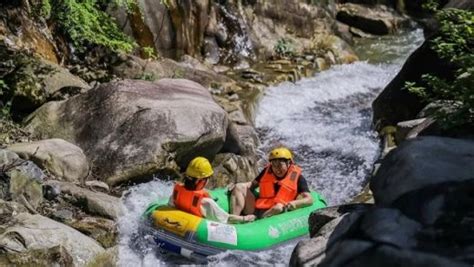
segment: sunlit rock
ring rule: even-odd
[[[117,219],[122,213],[122,205],[118,198],[109,195],[104,193],[98,192],[94,192],[67,182],[53,181],[49,181],[46,183],[50,186],[57,186],[60,190],[62,198],[70,203],[79,207],[89,214],[96,215],[100,215],[112,219]]]
[[[63,102],[52,102],[41,107],[29,118],[27,128],[43,138],[61,138],[80,146],[94,167],[93,172],[111,185],[135,179],[151,178],[151,174],[158,173],[176,175],[194,156],[203,156],[211,158],[222,148],[225,140],[228,121],[226,113],[213,100],[208,90],[194,82],[181,79],[162,79],[156,83],[134,80],[127,80],[105,84],[91,90],[86,93]]]
[[[26,213],[21,213],[10,218],[15,223],[5,227],[0,237],[0,245],[5,253],[10,253],[14,252],[19,253],[25,253],[36,250],[45,250],[57,246],[62,246],[72,258],[74,266],[83,266],[92,258],[105,250],[94,240],[86,236],[70,227],[40,215],[33,215]]]
[[[50,139],[27,143],[18,143],[8,146],[8,149],[16,153],[24,159],[31,160],[37,164],[40,167],[47,170],[58,179],[73,182],[81,183],[88,174],[89,166],[87,159],[82,150],[78,147],[68,142],[61,139]]]

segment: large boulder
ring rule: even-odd
[[[65,101],[46,103],[28,118],[26,128],[41,138],[62,138],[81,147],[94,166],[93,173],[112,185],[130,180],[148,177],[155,173],[177,175],[179,167],[184,168],[191,159],[198,155],[213,158],[216,153],[221,150],[225,140],[228,121],[225,111],[214,102],[208,90],[194,82],[181,79],[163,79],[155,83],[146,81],[130,80],[108,83]]]
[[[0,246],[5,253],[26,253],[30,251],[36,251],[47,250],[54,247],[60,246],[64,248],[72,258],[74,266],[85,266],[88,261],[105,250],[94,240],[67,226],[40,215],[33,215],[26,213],[20,213],[10,218],[10,223],[4,225],[0,237]]]
[[[362,213],[353,213],[343,218],[330,237],[325,251],[326,256],[318,266],[417,266],[471,266],[467,263],[472,263],[472,259],[467,251],[473,248],[467,243],[457,247],[450,242],[457,244],[458,236],[439,242],[432,242],[437,239],[439,229],[424,229],[422,224],[406,216],[396,209],[374,208]],[[465,233],[472,235],[472,231]],[[449,225],[450,228],[456,225]]]
[[[426,39],[422,46],[415,50],[406,61],[402,68],[394,78],[375,99],[372,105],[374,114],[372,119],[378,130],[388,125],[395,125],[399,122],[414,119],[426,104],[419,97],[405,89],[406,82],[414,82],[419,86],[424,86],[430,88],[422,79],[423,74],[430,74],[447,80],[448,82],[452,80],[456,74],[454,73],[455,67],[447,61],[440,58],[435,51],[431,48],[433,39],[437,37],[439,30],[439,23],[430,22],[431,27],[425,30]],[[457,8],[467,10],[473,10],[474,6],[473,1],[456,0],[452,0],[443,8]],[[416,3],[421,7],[422,1],[405,1],[407,4],[411,2]]]
[[[474,169],[474,141],[470,140],[462,140],[449,138],[431,137],[427,136],[416,139],[407,141],[403,143],[384,158],[381,166],[370,184],[377,205],[390,205],[402,195],[411,191],[417,190],[430,185],[440,184],[450,182],[459,182],[473,179]]]
[[[13,144],[7,147],[9,150],[14,152],[24,159],[31,160],[41,168],[46,169],[58,179],[78,183],[82,183],[84,179],[88,175],[89,167],[88,161],[81,148],[61,139],[49,139],[28,143],[19,143]]]
[[[0,54],[4,61],[2,68],[14,66],[14,71],[0,74],[9,88],[11,96],[7,94],[11,99],[11,112],[17,117],[21,117],[32,112],[37,108],[48,101],[54,99],[65,99],[76,94],[87,91],[90,87],[87,83],[78,77],[70,73],[67,69],[37,57],[20,52],[12,52],[0,45]]]
[[[473,256],[474,228],[472,222],[474,215],[471,207],[474,200],[474,172],[473,161],[474,141],[435,137],[421,137],[404,143],[385,157],[376,175],[370,183],[375,197],[375,207],[363,210],[358,210],[344,216],[327,240],[315,235],[327,245],[324,251],[318,248],[309,253],[310,248],[305,247],[298,250],[296,261],[304,264],[318,264],[318,266],[471,266],[474,262]],[[323,224],[326,217],[331,217],[331,212],[322,218]]]
[[[343,218],[352,212],[360,212],[371,207],[371,205],[365,204],[350,204],[346,205],[334,206],[317,210],[311,214],[309,219],[310,231],[310,239],[301,241],[296,246],[291,256],[290,262],[290,266],[314,266],[319,264],[325,257],[325,253],[326,247],[333,232]]]
[[[349,3],[338,5],[338,12],[336,18],[340,21],[351,26],[372,34],[383,35],[394,33],[400,28],[406,25],[408,21],[408,18],[399,16],[395,11],[383,6],[379,6],[371,8],[361,5]]]
[[[428,39],[423,45],[413,52],[407,60],[400,71],[395,77],[375,99],[372,106],[374,112],[373,119],[374,124],[376,124],[378,129],[382,129],[385,125],[395,125],[399,122],[413,119],[422,110],[425,105],[419,97],[405,89],[404,90],[406,81],[420,83],[422,74],[429,73],[437,76],[444,77],[451,71],[449,64],[438,57],[435,51],[431,50],[431,43]]]

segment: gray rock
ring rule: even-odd
[[[61,222],[69,221],[72,220],[74,215],[72,211],[64,209],[61,209],[52,214],[52,217],[57,220]]]
[[[89,166],[87,159],[82,150],[82,149],[72,144],[61,139],[50,139],[27,143],[21,143],[13,144],[7,147],[10,150],[18,154],[21,158],[34,161],[41,168],[46,169],[58,179],[72,182],[81,183],[88,174]]]
[[[213,65],[219,63],[220,56],[219,52],[219,48],[216,39],[213,37],[205,37],[204,42],[204,53],[205,61]]]
[[[230,123],[227,132],[226,140],[222,152],[228,152],[233,153],[245,156],[251,156],[256,154],[257,147],[260,145],[260,142],[257,134],[255,130],[252,126],[248,125],[241,125],[234,123]]]
[[[14,164],[15,162],[20,163],[20,161],[22,161],[19,156],[15,153],[9,150],[4,149],[0,149],[0,166],[4,167],[7,165]]]
[[[369,204],[346,204],[348,205],[333,206],[325,208],[312,212],[309,218],[310,232],[310,236],[312,237],[316,236],[319,232],[321,228],[322,228],[328,223],[346,214],[357,211],[363,211],[373,206]]]
[[[189,60],[190,56],[183,56],[184,62],[177,62],[168,58],[152,61],[146,60],[133,56],[128,56],[124,61],[113,66],[113,70],[114,74],[125,79],[143,79],[156,80],[166,78],[182,78],[194,81],[207,88],[217,83],[220,84],[231,83],[234,81],[226,76],[215,73],[203,64],[195,60]]]
[[[359,231],[363,233],[364,238],[373,242],[378,243],[388,244],[396,247],[409,249],[415,247],[417,243],[416,235],[421,228],[421,225],[415,221],[410,219],[402,214],[401,212],[395,209],[383,209],[379,208],[377,209],[372,209],[364,213],[360,221],[360,225],[358,227]]]
[[[390,153],[383,159],[382,164],[376,175],[371,181],[371,189],[374,194],[375,201],[377,205],[390,205],[405,193],[430,185],[438,184],[446,182],[458,182],[473,179],[474,167],[474,156],[472,151],[474,151],[474,141],[437,137],[423,137],[412,140],[406,141]]]
[[[10,252],[24,253],[32,250],[47,249],[56,246],[63,246],[72,258],[74,266],[84,266],[92,258],[105,250],[94,240],[67,226],[40,215],[33,215],[25,213],[21,213],[11,218],[14,224],[4,228],[2,234],[0,234],[0,245],[5,253],[12,253]]]
[[[341,242],[336,246],[330,248],[325,259],[319,266],[325,267],[328,266],[334,267],[335,266],[368,267],[376,267],[380,266],[389,267],[409,266],[418,267],[429,267],[433,266],[438,267],[450,266],[457,267],[467,267],[471,265],[440,256],[424,252],[407,250],[383,244],[377,245],[365,241],[351,240],[346,240]]]
[[[62,138],[81,147],[94,167],[93,173],[103,178],[109,185],[113,185],[135,179],[142,179],[155,173],[178,175],[180,168],[184,169],[190,160],[198,155],[211,158],[223,147],[228,121],[226,112],[215,103],[207,89],[194,82],[181,79],[162,79],[156,83],[134,80],[127,80],[105,84],[64,102],[47,103],[29,117],[27,128],[39,136],[47,138]]]
[[[370,252],[376,244],[367,241],[359,240],[355,240],[349,239],[347,240],[343,240],[333,245],[326,250],[326,256],[323,260],[318,266],[324,267],[355,266],[359,265],[348,265],[355,257],[356,261],[359,256]],[[379,264],[375,266],[380,266]]]
[[[109,186],[105,183],[100,181],[86,181],[85,184],[87,186],[93,190],[100,190],[104,192],[109,192],[110,190]]]
[[[215,160],[213,161],[215,174],[216,179],[211,180],[209,184],[210,187],[223,187],[231,183],[245,182],[253,180],[258,174],[257,169],[256,158],[252,156],[242,156],[229,153],[221,153],[217,154]]]
[[[40,168],[30,161],[23,161],[21,164],[9,169],[6,174],[9,178],[9,183],[8,198],[24,205],[31,212],[35,212],[38,207],[43,200],[43,194],[42,185],[43,181],[46,177]]]
[[[407,136],[410,131],[424,122],[428,118],[421,118],[419,119],[412,120],[406,121],[404,121],[397,123],[395,135],[395,140],[397,144],[400,144],[403,140],[408,139]],[[416,134],[415,136],[412,137],[416,137]]]
[[[319,264],[324,259],[326,255],[325,253],[328,240],[330,236],[338,224],[344,217],[346,215],[341,215],[341,216],[332,220],[319,229],[316,235],[312,235],[312,239],[300,241],[295,248],[291,256],[290,261],[290,266],[315,266]]]
[[[368,33],[380,35],[390,34],[396,32],[401,25],[406,24],[407,19],[400,16],[393,10],[390,11],[386,8],[382,8],[385,6],[380,6],[373,8],[369,8],[365,6],[351,3],[346,3],[339,6],[336,18],[340,21],[349,25],[360,29]]]
[[[62,246],[55,246],[48,248],[33,249],[23,252],[12,252],[2,253],[0,256],[0,266],[68,266],[74,266],[74,262],[72,257],[66,249]]]
[[[68,223],[68,225],[92,238],[101,244],[105,248],[109,248],[117,244],[118,238],[118,232],[116,223],[114,221],[103,218],[91,217],[84,217],[77,220]]]
[[[43,185],[43,197],[50,201],[55,199],[60,195],[61,191],[59,186],[57,185],[49,185],[47,184]]]
[[[107,218],[116,219],[121,215],[122,211],[122,207],[119,198],[114,197],[100,192],[94,192],[77,186],[71,183],[66,182],[54,181],[47,181],[48,186],[55,186],[59,187],[61,192],[61,196],[73,204],[83,208],[85,212],[94,215],[99,215],[103,216]]]

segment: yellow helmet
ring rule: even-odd
[[[206,158],[202,157],[195,157],[188,165],[186,171],[186,175],[193,178],[199,179],[206,178],[212,176],[214,172],[210,163]]]
[[[290,150],[286,148],[282,147],[280,147],[272,150],[269,155],[269,159],[270,161],[274,159],[283,159],[292,160],[292,154]]]

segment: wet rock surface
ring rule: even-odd
[[[375,198],[375,206],[352,210],[341,218],[334,210],[328,209],[313,213],[310,222],[313,238],[300,246],[293,252],[292,265],[345,266],[467,266],[474,264],[474,259],[471,254],[474,231],[473,222],[474,214],[469,207],[473,200],[474,184],[473,169],[474,141],[439,137],[422,137],[405,142],[386,156],[371,183],[371,187]],[[317,231],[326,227],[333,217],[341,220],[327,238]],[[310,249],[309,245],[319,241],[326,244],[325,248],[316,245]]]

